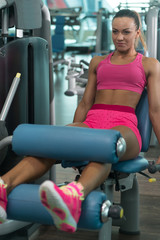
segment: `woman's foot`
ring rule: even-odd
[[[6,221],[7,217],[6,209],[7,207],[7,201],[8,203],[7,198],[7,194],[6,190],[7,186],[6,183],[5,185],[3,181],[0,177],[0,224],[4,223]]]
[[[60,188],[51,181],[45,181],[40,187],[40,198],[42,203],[49,212],[51,215],[57,228],[63,231],[70,232],[75,232],[77,228],[77,224],[81,214],[81,206],[83,198],[83,188],[81,184],[79,183],[73,182]]]

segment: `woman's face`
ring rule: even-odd
[[[136,26],[133,18],[125,17],[117,17],[119,18],[115,18],[112,23],[112,37],[115,47],[118,51],[122,52],[126,51],[130,49],[134,49],[135,47],[135,42],[138,37],[139,37],[140,29],[136,30]]]

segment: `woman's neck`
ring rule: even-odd
[[[118,57],[118,56],[125,57],[132,57],[137,55],[137,53],[135,49],[131,50],[123,51],[115,50],[114,55]]]

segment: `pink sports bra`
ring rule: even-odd
[[[116,65],[111,63],[110,59],[114,52],[110,53],[105,59],[100,62],[97,68],[97,90],[106,89],[114,89],[127,90],[139,93],[140,94],[142,93],[147,83],[144,70],[142,63],[142,54],[138,53],[134,61],[130,63],[122,65]]]

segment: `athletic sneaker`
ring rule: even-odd
[[[4,223],[6,221],[7,217],[6,209],[7,207],[7,201],[8,203],[7,198],[7,194],[6,190],[7,186],[6,183],[5,185],[3,181],[0,177],[0,224]]]
[[[75,232],[77,228],[77,224],[79,220],[81,213],[81,208],[82,200],[84,200],[83,195],[83,188],[81,184],[80,183],[72,182],[70,184],[60,187],[56,185],[51,181],[45,181],[40,187],[40,198],[42,203],[49,212],[51,215],[57,228],[63,231],[70,232]]]

